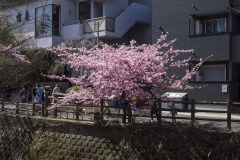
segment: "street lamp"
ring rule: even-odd
[[[99,43],[99,22],[97,22],[97,46]]]

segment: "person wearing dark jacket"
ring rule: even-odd
[[[24,86],[23,88],[22,86],[22,89],[19,94],[21,104],[22,103],[26,103],[27,101],[27,91]]]
[[[12,89],[8,86],[10,85],[6,85],[3,91],[4,94],[7,102],[8,101],[10,100]]]

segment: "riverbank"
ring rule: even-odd
[[[219,160],[224,159],[230,155],[235,156],[239,156],[240,140],[240,132],[232,132],[225,130],[219,130],[215,128],[208,128],[208,129],[193,127],[186,124],[179,124],[175,125],[167,122],[160,127],[155,123],[150,124],[128,125],[116,124],[113,126],[103,127],[97,124],[80,122],[37,117],[17,116],[7,115],[2,113],[0,116],[0,151],[1,159],[27,159],[32,160],[36,159],[41,160],[77,159],[125,159],[183,159],[205,159],[210,158]],[[239,159],[240,157],[235,157]]]

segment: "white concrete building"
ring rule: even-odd
[[[30,39],[28,42],[38,47],[50,47],[55,46],[64,41],[78,39],[84,37],[92,39],[99,39],[99,40],[111,43],[128,43],[131,39],[135,39],[138,43],[151,43],[151,0],[34,0],[28,0],[28,1],[16,4],[9,8],[5,9],[1,9],[1,15],[9,15],[12,22],[21,26],[16,30],[16,34],[22,35]]]

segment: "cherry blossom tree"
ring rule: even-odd
[[[21,54],[18,49],[18,47],[12,47],[12,45],[8,45],[7,47],[0,44],[0,53],[3,54],[14,57],[16,59],[19,61],[27,63],[29,63],[29,61],[28,61],[26,56]]]
[[[61,46],[51,49],[49,49],[57,54],[60,58],[59,64],[60,63],[68,65],[73,69],[78,71],[81,66],[85,68],[83,76],[71,77],[66,77],[65,75],[59,76],[51,75],[50,78],[63,80],[64,79],[68,80],[74,84],[81,86],[84,89],[80,92],[71,92],[66,95],[63,103],[73,99],[83,100],[86,99],[92,99],[99,100],[103,98],[116,96],[120,94],[124,91],[128,96],[139,96],[145,98],[149,97],[151,92],[155,92],[159,90],[180,89],[191,89],[192,87],[188,85],[188,80],[190,80],[194,74],[196,74],[198,69],[203,62],[202,59],[190,72],[188,66],[189,66],[190,54],[194,50],[182,50],[174,49],[173,46],[176,40],[167,41],[167,35],[162,35],[155,44],[147,45],[148,44],[138,45],[133,39],[130,43],[130,45],[111,45],[103,44],[92,49],[80,48],[72,48]],[[169,72],[172,68],[186,68],[185,74],[181,77],[177,77],[176,75]],[[184,59],[178,58],[182,54],[186,54],[188,58]],[[146,91],[146,88],[150,88],[151,91]]]

